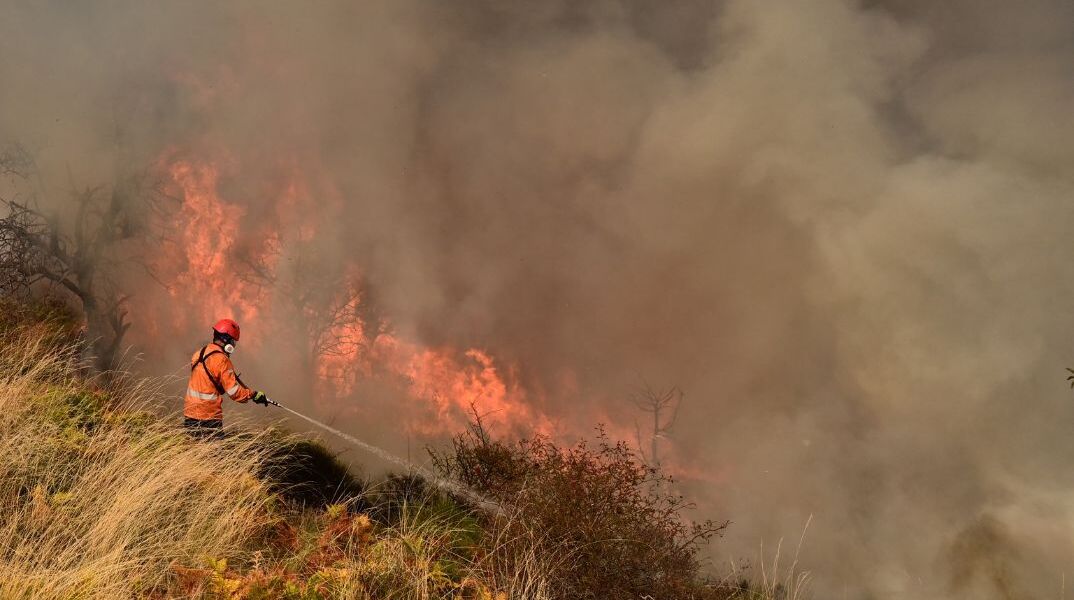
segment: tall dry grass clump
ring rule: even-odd
[[[270,498],[261,482],[252,476],[263,459],[264,447],[255,437],[196,444],[175,427],[165,425],[142,410],[157,394],[151,383],[116,377],[105,390],[88,386],[79,375],[74,350],[57,341],[48,325],[6,331],[0,338],[0,598],[129,598],[157,593],[168,585],[172,565],[202,562],[204,556],[224,556],[238,552],[246,539],[263,525],[267,512],[259,509]]]

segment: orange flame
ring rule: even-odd
[[[309,342],[312,394],[317,408],[326,414],[347,407],[362,410],[352,400],[362,382],[381,382],[407,399],[398,414],[408,431],[419,436],[441,436],[461,431],[475,412],[490,426],[501,432],[544,434],[561,439],[593,434],[589,426],[601,423],[613,438],[634,442],[641,434],[591,403],[585,415],[573,415],[562,429],[540,410],[545,391],[524,388],[517,368],[478,348],[430,347],[378,329],[380,324],[362,320],[365,298],[360,285],[361,269],[356,265],[348,265],[335,297],[328,307],[299,307],[299,313],[308,320],[317,319],[314,309],[326,310],[335,318]],[[212,163],[186,159],[166,161],[164,167],[182,207],[167,224],[171,234],[153,269],[169,290],[171,329],[153,319],[154,306],[139,318],[152,339],[185,334],[194,328],[203,328],[220,316],[232,316],[258,334],[248,338],[256,350],[267,337],[295,335],[287,322],[294,309],[279,305],[281,294],[265,294],[265,285],[280,280],[281,257],[313,240],[343,202],[333,189],[319,190],[317,203],[296,169],[274,196],[272,207],[255,226],[249,224],[243,207],[220,196],[221,168]],[[682,479],[720,483],[728,475],[687,466],[669,446],[664,469]],[[555,391],[557,396],[578,397],[579,385],[570,371],[564,371]],[[240,276],[249,265],[238,264],[242,250],[262,271],[263,282],[257,283]],[[253,257],[240,242],[246,235],[260,239]],[[242,230],[256,226],[259,231]]]
[[[220,316],[231,316],[241,321],[254,321],[259,316],[258,291],[237,277],[230,263],[241,220],[245,212],[243,208],[223,201],[217,194],[218,170],[213,166],[179,160],[170,165],[169,174],[181,193],[182,206],[176,217],[173,229],[178,237],[173,242],[172,252],[161,252],[162,260],[173,260],[176,255],[184,259],[180,265],[157,265],[158,269],[172,274],[168,289],[174,299],[196,299],[196,303],[185,307],[201,323],[210,323]]]
[[[527,430],[548,431],[551,423],[544,416],[535,414],[524,391],[511,374],[506,378],[497,367],[495,359],[484,351],[472,348],[462,353],[447,348],[437,349],[423,348],[386,334],[378,337],[375,342],[374,353],[380,363],[392,372],[405,378],[411,396],[431,402],[436,420],[411,426],[417,431],[428,434],[456,431],[463,427],[471,411],[475,411],[491,424],[514,428],[522,427]]]
[[[351,395],[361,378],[394,381],[412,401],[408,429],[422,435],[438,435],[454,432],[464,427],[471,410],[476,411],[490,424],[518,430],[551,431],[549,419],[535,411],[513,368],[504,369],[490,353],[477,349],[429,348],[388,333],[368,331],[370,326],[360,318],[363,294],[354,292],[358,270],[352,266],[330,313],[343,316],[330,324],[311,345],[317,399],[336,406]],[[237,276],[243,270],[236,263],[237,240],[242,236],[243,209],[219,196],[220,171],[215,165],[188,160],[175,160],[165,168],[183,203],[172,227],[176,234],[171,251],[163,252],[158,269],[165,279],[173,302],[182,308],[173,312],[177,332],[193,325],[200,327],[220,316],[230,315],[244,323],[252,321],[265,337],[284,328],[279,320],[285,311],[266,303],[261,288]],[[308,210],[308,191],[298,181],[290,181],[276,199],[275,216],[297,235],[289,241],[277,233],[262,234],[261,254],[255,258],[268,280],[273,281],[285,244],[309,242],[320,225],[314,211]]]

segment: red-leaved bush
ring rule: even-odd
[[[682,513],[692,507],[681,495],[673,493],[673,481],[655,468],[644,464],[625,442],[612,442],[603,430],[598,428],[595,442],[564,447],[541,435],[511,443],[492,439],[478,421],[465,433],[454,438],[451,452],[433,452],[434,465],[446,476],[459,481],[505,508],[485,526],[495,531],[504,545],[518,545],[517,554],[524,555],[538,545],[544,555],[557,557],[548,566],[557,597],[583,599],[696,598],[707,594],[700,572],[699,552],[703,544],[727,527],[728,522],[687,522]]]

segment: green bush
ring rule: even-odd
[[[306,439],[281,440],[282,434],[268,444],[269,454],[259,475],[266,480],[272,490],[290,502],[313,508],[321,508],[338,503],[362,503],[364,486],[335,455],[330,449],[318,442]]]

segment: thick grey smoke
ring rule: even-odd
[[[802,558],[823,598],[1055,598],[1074,555],[1073,405],[1062,380],[1074,318],[1064,304],[1074,291],[1068,224],[1074,221],[1074,5],[1067,1],[920,0],[495,2],[491,0],[291,3],[4,2],[0,4],[0,140],[18,140],[35,150],[46,181],[91,183],[119,170],[153,164],[164,151],[224,153],[241,165],[227,180],[228,196],[247,207],[242,232],[256,236],[282,156],[330,183],[343,208],[317,239],[331,256],[361,265],[379,305],[401,331],[429,345],[477,346],[519,364],[527,387],[551,391],[540,410],[574,426],[600,413],[632,423],[627,394],[639,377],[688,392],[673,434],[678,459],[709,475],[692,483],[707,512],[736,521],[717,557],[751,556],[760,540],[795,539],[813,515]],[[568,403],[555,394],[569,371],[576,392]],[[353,424],[357,431],[391,431],[391,420]],[[251,365],[269,387],[287,379]]]

